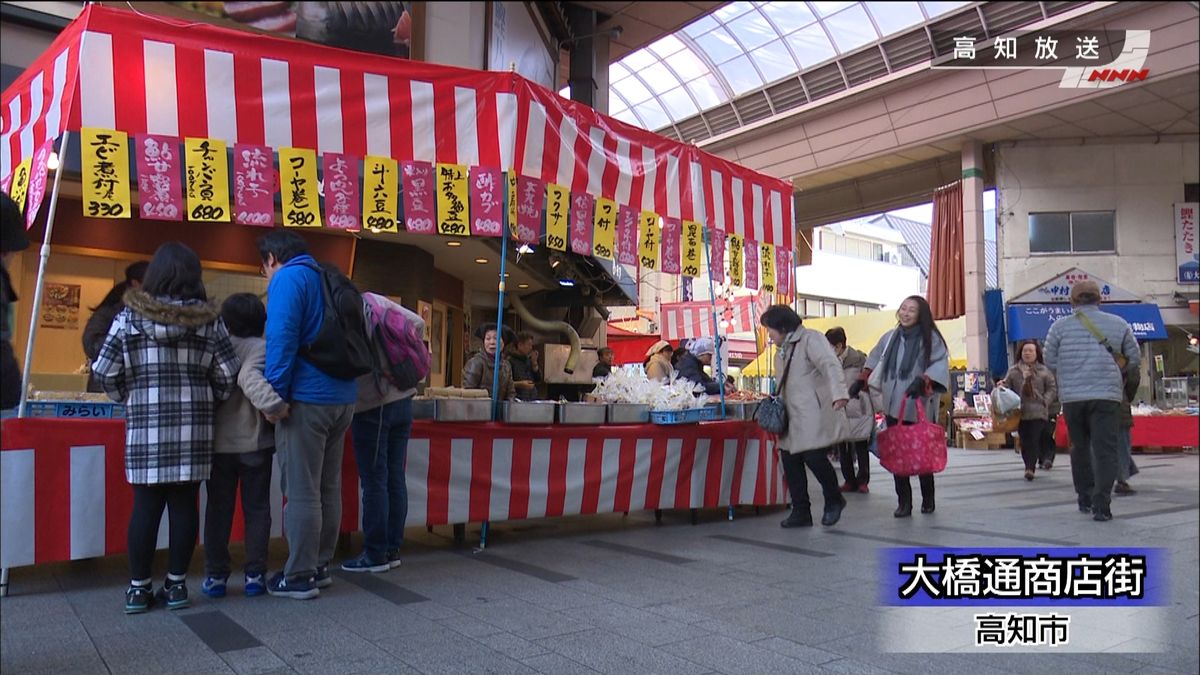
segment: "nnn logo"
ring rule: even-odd
[[[1143,69],[1139,70],[1131,69],[1104,69],[1093,69],[1088,79],[1089,82],[1132,82],[1143,81],[1147,79],[1149,73],[1149,69]]]

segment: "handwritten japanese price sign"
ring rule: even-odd
[[[698,277],[702,268],[704,255],[703,250],[704,242],[702,225],[694,221],[685,221],[682,225],[682,259],[681,270],[682,274],[688,277]]]
[[[326,220],[331,228],[356,231],[361,229],[361,220],[359,186],[359,160],[355,157],[337,153],[326,153],[322,155]]]
[[[642,267],[648,270],[658,270],[658,252],[661,233],[659,226],[659,217],[653,212],[643,211],[640,215],[641,234],[639,242],[639,261]]]
[[[744,241],[744,262],[745,288],[756,291],[759,287],[759,251],[757,242],[747,239]]]
[[[569,223],[568,216],[570,205],[570,191],[563,186],[551,183],[546,185],[546,245],[553,250],[567,251]]]
[[[507,190],[507,221],[511,236],[516,237],[518,230],[518,179],[517,174],[513,171],[508,171],[505,175]]]
[[[174,137],[153,135],[135,135],[134,148],[137,169],[141,216],[146,219],[172,221],[183,220],[183,208],[182,187],[179,168],[178,139]]]
[[[708,238],[710,271],[711,277],[719,283],[724,283],[726,279],[725,260],[725,248],[726,242],[724,232],[719,230],[706,230],[706,235]]]
[[[616,246],[616,261],[621,264],[630,265],[638,265],[638,212],[630,207],[621,206],[618,211],[618,218],[616,234],[617,239]]]
[[[471,235],[498,237],[502,235],[503,196],[501,191],[503,180],[502,172],[497,169],[473,166],[469,174]]]
[[[230,222],[228,170],[225,142],[215,139],[185,138],[185,147],[188,220],[199,222]]]
[[[36,219],[46,191],[49,159],[54,150],[54,139],[48,139],[38,149],[35,153],[33,159],[25,212],[26,218],[26,230],[31,227]]]
[[[734,285],[743,286],[744,282],[744,261],[743,238],[735,234],[731,234],[728,238],[729,272],[730,281]]]
[[[680,243],[682,223],[679,219],[669,217],[665,219],[661,244],[662,260],[661,268],[664,273],[677,274],[681,273],[680,256]]]
[[[538,244],[541,238],[541,232],[542,228],[541,217],[545,189],[543,181],[539,179],[520,176],[518,180],[517,201],[518,206],[516,239],[523,243]]]
[[[365,227],[374,232],[398,232],[397,200],[398,166],[397,161],[389,157],[367,156],[364,160],[363,212]]]
[[[281,191],[284,225],[292,227],[320,227],[322,223],[319,208],[318,181],[316,167],[317,162],[315,151],[308,149],[285,147],[279,149],[281,180]]]
[[[110,218],[130,218],[130,197],[127,134],[120,131],[92,128],[81,128],[81,153],[82,157],[84,214],[91,217]]]
[[[11,188],[10,196],[17,206],[23,213],[26,197],[30,183],[32,158],[26,158],[16,167]]]
[[[470,236],[467,208],[469,202],[468,177],[468,168],[462,165],[438,163],[435,168],[437,178],[436,185],[437,230],[439,234],[447,236]]]
[[[617,214],[617,208],[614,201],[604,198],[598,198],[595,202],[595,209],[593,226],[593,248],[592,252],[595,257],[611,260],[615,258],[615,237]]]
[[[789,296],[793,293],[792,282],[793,277],[792,266],[792,252],[785,248],[780,247],[776,249],[776,260],[777,292],[782,295]]]
[[[775,293],[776,289],[776,255],[775,248],[772,244],[764,243],[760,245],[760,254],[762,269],[762,290],[771,293]]]
[[[405,227],[407,231],[422,234],[432,234],[436,232],[435,214],[435,178],[433,165],[425,161],[406,161],[401,164],[404,182],[403,192]]]
[[[273,152],[268,146],[248,144],[234,144],[234,172],[233,187],[234,219],[237,224],[271,228],[274,224],[274,194],[276,186]]]
[[[591,195],[584,193],[577,193],[571,195],[570,220],[570,244],[572,252],[582,255],[592,255],[594,199]]]

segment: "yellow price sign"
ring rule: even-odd
[[[517,175],[515,171],[508,171],[505,175],[507,188],[508,206],[507,212],[510,235],[513,237],[517,237],[518,217],[518,212]]]
[[[659,248],[662,235],[659,225],[660,221],[658,215],[652,212],[643,211],[640,218],[641,226],[639,245],[639,253],[640,263],[643,268],[650,270],[658,270]]]
[[[700,276],[703,260],[703,232],[701,223],[693,221],[684,221],[682,227],[681,270],[683,275],[694,278]]]
[[[468,213],[468,168],[462,165],[438,163],[435,168],[437,199],[437,225],[439,234],[453,236],[469,236]]]
[[[744,261],[743,238],[735,234],[728,236],[729,274],[732,285],[743,286],[744,282]]]
[[[318,227],[322,225],[318,200],[318,185],[316,152],[310,149],[284,147],[279,149],[281,189],[284,225],[294,227]]]
[[[776,289],[776,281],[775,258],[776,254],[774,245],[767,243],[760,244],[760,257],[762,272],[762,290],[769,293],[775,293]]]
[[[81,128],[81,153],[82,157],[84,214],[91,217],[108,218],[129,218],[131,213],[129,163],[126,133],[109,129]]]
[[[10,192],[10,197],[16,204],[19,210],[24,213],[26,199],[31,180],[32,162],[32,156],[22,161],[16,168],[13,174],[13,179]]]
[[[546,211],[545,215],[546,229],[546,245],[553,250],[567,251],[569,227],[570,192],[568,188],[549,182],[546,186]]]
[[[230,201],[226,145],[222,140],[203,138],[185,138],[185,174],[188,220],[196,222],[227,222],[231,221],[229,205]]]
[[[368,156],[364,158],[363,187],[363,223],[369,231],[398,233],[397,191],[398,179],[398,162],[390,157]]]
[[[615,233],[617,214],[617,205],[613,200],[601,197],[596,199],[595,205],[593,247],[593,256],[614,261],[615,249]]]

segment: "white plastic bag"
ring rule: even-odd
[[[995,410],[999,415],[1006,416],[1021,407],[1021,400],[1019,395],[1011,390],[1003,386],[996,386],[991,395],[992,403]]]

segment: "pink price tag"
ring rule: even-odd
[[[782,247],[776,248],[776,279],[777,293],[781,295],[788,296],[792,295],[792,263],[791,265],[792,252]]]
[[[714,230],[707,230],[706,234],[709,240],[709,254],[712,279],[717,283],[724,284],[726,276],[724,259],[726,246],[726,233],[722,231],[713,229]]]
[[[152,220],[179,221],[183,219],[184,209],[180,165],[179,138],[159,135],[134,135],[134,142],[141,217]]]
[[[54,139],[48,139],[36,150],[32,163],[32,173],[28,190],[25,215],[26,221],[26,229],[30,229],[36,219],[46,192],[48,172],[48,165],[50,157],[54,150]]]
[[[662,257],[661,266],[662,272],[670,274],[681,274],[681,240],[682,224],[679,219],[667,217],[664,221],[664,226],[662,232],[661,253]]]
[[[502,172],[498,169],[474,166],[470,168],[469,181],[470,225],[472,235],[498,237],[502,235],[503,225],[503,188],[504,184]]]
[[[519,242],[536,245],[540,242],[542,231],[541,217],[543,209],[545,190],[545,185],[542,180],[518,175],[517,198],[517,225],[516,238]]]
[[[572,193],[569,217],[569,231],[570,247],[572,252],[582,255],[591,256],[593,252],[593,243],[594,223],[593,219],[594,199],[591,195],[584,193]]]
[[[621,206],[618,211],[618,218],[616,232],[616,261],[621,264],[638,265],[638,222],[639,212],[631,207]]]
[[[324,153],[323,158],[323,180],[326,221],[331,228],[352,231],[361,230],[361,203],[359,185],[359,158],[337,153]]]
[[[760,279],[759,250],[758,243],[748,239],[744,243],[744,276],[745,288],[749,290],[758,290]]]
[[[410,232],[422,234],[431,234],[436,233],[435,189],[432,163],[424,161],[402,161],[404,215],[405,229]]]
[[[274,227],[274,196],[277,185],[273,151],[267,146],[248,144],[234,144],[233,202],[235,223],[244,225],[266,227]]]

